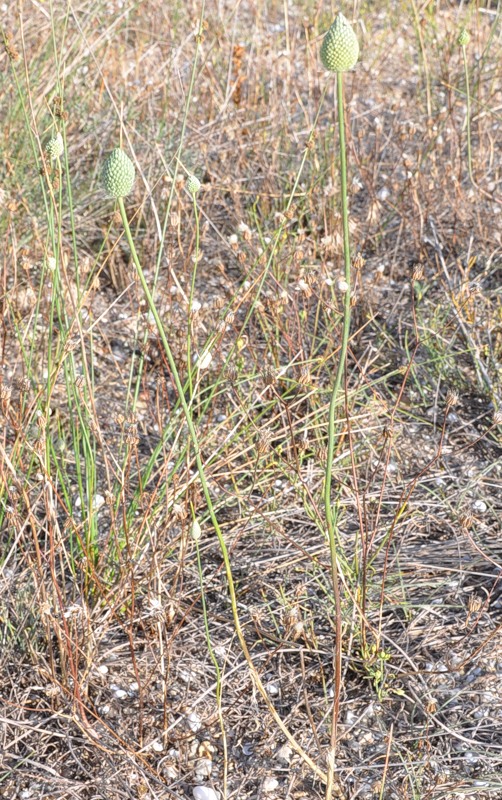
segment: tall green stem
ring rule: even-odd
[[[341,687],[342,629],[340,587],[338,563],[336,523],[331,501],[332,473],[335,445],[335,420],[339,394],[345,372],[350,326],[351,292],[351,267],[347,189],[347,171],[343,88],[343,72],[337,72],[337,101],[340,159],[341,199],[343,233],[345,290],[342,335],[339,359],[329,407],[327,459],[325,473],[324,496],[325,512],[330,550],[331,572],[335,604],[335,632],[334,697],[326,791],[325,796],[327,800],[332,796]]]
[[[466,121],[467,143],[468,169],[471,182],[475,185],[475,181],[473,176],[472,165],[471,131],[471,106],[470,97],[469,74],[466,52],[466,45],[461,46],[462,51],[466,88]]]

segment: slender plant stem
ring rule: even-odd
[[[466,88],[466,121],[467,143],[468,169],[470,180],[475,185],[472,168],[472,158],[471,135],[471,108],[470,95],[469,74],[466,51],[466,45],[461,45],[464,68]]]
[[[432,117],[432,98],[430,82],[430,72],[427,57],[427,52],[424,40],[420,16],[415,0],[411,0],[413,11],[416,35],[419,43],[423,64],[423,68],[425,83],[426,97],[427,115],[429,119]]]
[[[189,407],[169,343],[141,266],[130,230],[123,199],[118,197],[118,204],[126,237],[130,248],[133,261],[150,310],[157,326],[158,332],[171,370],[172,376],[184,414],[193,448],[200,481],[212,523],[218,539],[224,562],[236,634],[256,685],[272,717],[293,748],[302,759],[320,779],[326,782],[327,778],[326,774],[310,757],[298,743],[284,723],[270,699],[252,660],[244,635],[239,618],[236,595],[228,550],[216,516],[206,477],[197,434]]]
[[[227,739],[224,721],[222,705],[222,677],[220,668],[212,645],[204,586],[204,579],[199,542],[195,541],[196,552],[200,586],[204,626],[208,651],[216,673],[216,699],[220,728],[222,736],[223,754],[223,797],[227,798],[228,760],[228,752]]]
[[[337,101],[340,159],[341,200],[344,250],[344,270],[345,286],[342,338],[338,365],[332,392],[329,410],[327,460],[325,473],[324,496],[325,512],[330,549],[331,573],[335,604],[335,620],[334,695],[326,790],[325,797],[329,800],[333,793],[335,759],[340,701],[342,664],[342,628],[340,586],[338,562],[336,520],[331,501],[332,473],[335,445],[335,420],[342,380],[345,373],[350,327],[351,293],[350,294],[351,272],[347,188],[347,171],[343,87],[343,72],[337,72]]]
[[[195,192],[193,195],[193,202],[196,230],[194,258],[194,264],[191,281],[188,310],[189,320],[187,338],[187,354],[188,380],[190,396],[190,402],[193,398],[192,348],[192,340],[194,317],[193,305],[195,290],[196,276],[200,249],[200,222],[199,213]]]

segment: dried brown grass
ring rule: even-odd
[[[123,129],[140,174],[128,206],[143,264],[152,277],[187,92],[198,8],[147,2],[10,7],[1,16],[18,69],[33,131],[43,140],[61,90],[49,39],[52,24],[61,61],[76,242],[68,212],[62,218],[66,303],[81,302],[93,327],[83,346],[94,358],[93,396],[80,395],[95,442],[97,487],[105,502],[96,519],[96,556],[75,500],[79,454],[71,449],[72,402],[66,382],[54,387],[50,426],[35,427],[45,398],[50,287],[39,283],[48,227],[6,50],[0,104],[5,110],[1,226],[3,238],[2,421],[0,474],[4,485],[0,570],[1,795],[10,798],[189,797],[204,758],[213,764],[209,782],[230,798],[264,797],[267,777],[279,780],[274,797],[324,797],[323,786],[284,745],[258,696],[235,639],[220,551],[209,527],[182,424],[172,420],[176,398],[130,264],[119,225],[98,187],[99,166]],[[469,183],[465,155],[463,71],[455,39],[465,9],[449,2],[420,8],[418,29],[409,8],[399,3],[358,5],[363,59],[347,82],[350,136],[352,238],[365,261],[356,272],[354,318],[343,428],[336,454],[344,601],[344,651],[341,731],[336,768],[340,796],[347,798],[500,798],[502,655],[500,633],[500,443],[494,418],[500,390],[500,155],[497,151],[501,81],[490,3],[472,13],[473,141],[477,189]],[[326,79],[317,59],[318,35],[330,21],[328,12],[300,2],[292,9],[280,3],[208,3],[208,21],[161,263],[158,300],[182,372],[187,328],[186,300],[194,249],[194,211],[182,185],[185,168],[201,177],[202,251],[195,294],[202,307],[191,323],[196,345],[218,331],[218,345],[194,410],[220,522],[230,549],[242,623],[256,667],[288,729],[323,770],[328,743],[334,626],[327,545],[319,531],[328,392],[339,340],[341,254],[332,102],[328,93],[314,138],[311,129]],[[201,559],[210,638],[222,675],[222,729],[218,712],[215,671],[207,648],[199,575],[190,529],[193,508],[202,522]],[[276,234],[306,145],[308,160],[284,235],[257,300],[267,241]],[[131,411],[130,365],[144,334],[146,364],[135,411]],[[49,438],[59,448],[65,471],[49,476],[36,466]],[[139,478],[168,425],[173,428],[143,485]],[[74,254],[87,289],[79,301]],[[454,407],[447,398],[449,388],[460,396]]]

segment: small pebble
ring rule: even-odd
[[[191,713],[187,715],[187,721],[190,728],[194,733],[198,732],[202,726],[200,718],[195,712],[191,712]]]
[[[272,777],[268,777],[264,779],[262,786],[263,793],[270,793],[274,791],[278,787],[279,783],[277,779]]]
[[[195,738],[190,742],[189,747],[189,752],[190,758],[194,758],[197,757],[198,752],[200,744],[199,739]]]
[[[211,759],[207,758],[200,758],[197,762],[195,769],[195,775],[196,779],[203,779],[211,776],[212,769],[213,765]]]
[[[212,360],[212,354],[208,351],[204,351],[201,355],[196,357],[195,361],[199,370],[203,370],[207,368],[210,364]]]
[[[210,787],[206,786],[195,786],[192,791],[194,800],[218,800],[218,796],[214,790]]]
[[[276,754],[276,760],[289,764],[292,754],[292,748],[287,744],[283,744],[279,749]]]
[[[93,499],[92,506],[93,510],[97,510],[103,506],[105,502],[105,498],[101,495],[100,494],[96,494]]]
[[[176,766],[171,764],[167,764],[163,769],[163,775],[171,780],[176,780],[178,777],[178,772]]]

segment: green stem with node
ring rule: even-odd
[[[342,650],[342,628],[340,587],[337,545],[337,524],[331,501],[332,469],[335,448],[336,414],[342,382],[345,372],[350,328],[351,306],[351,266],[347,187],[347,171],[343,86],[343,71],[336,73],[337,83],[337,102],[340,158],[341,200],[343,235],[345,289],[341,344],[338,364],[329,407],[327,460],[325,472],[324,493],[324,503],[330,551],[331,573],[335,604],[335,631],[336,635],[334,681],[334,697],[326,791],[325,795],[326,799],[331,798],[334,780],[335,754],[340,701]]]
[[[228,550],[216,516],[206,477],[197,433],[172,352],[153,298],[147,283],[138,257],[130,230],[123,198],[118,196],[118,205],[127,241],[131,251],[131,255],[148,305],[156,324],[161,342],[163,346],[186,421],[195,457],[199,477],[211,520],[217,536],[222,553],[228,585],[235,629],[242,650],[254,679],[256,685],[272,717],[295,751],[321,780],[326,781],[326,774],[315,763],[297,742],[286,726],[272,703],[262,682],[254,666],[242,629],[238,612],[237,600]]]
[[[470,95],[469,74],[466,51],[466,45],[461,46],[463,60],[466,88],[466,122],[467,144],[468,170],[471,182],[475,185],[475,181],[473,176],[472,163],[471,129],[471,104]]]

